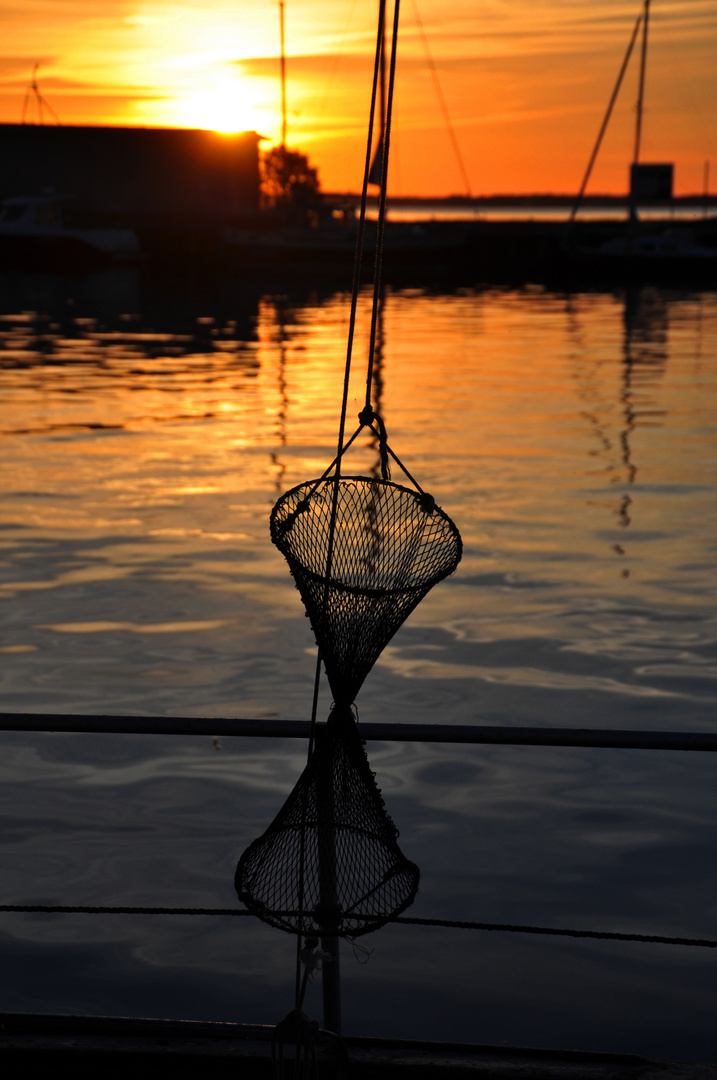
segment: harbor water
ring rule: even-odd
[[[461,528],[465,555],[456,573],[430,593],[383,653],[357,699],[360,720],[399,723],[532,725],[707,732],[717,727],[717,294],[649,288],[579,293],[478,287],[450,290],[387,290],[375,392],[393,449]],[[148,281],[129,269],[75,279],[0,278],[0,710],[22,712],[309,719],[316,647],[287,566],[269,540],[268,515],[279,493],[322,472],[335,453],[350,301],[345,291],[253,288],[245,281]],[[421,866],[420,892],[409,913],[420,917],[717,939],[717,761],[710,753],[395,743],[366,746],[405,854]],[[307,748],[297,740],[1,733],[0,903],[236,908],[232,876],[241,851],[267,827],[303,769]],[[344,1025],[353,1034],[633,1052],[677,1059],[717,1060],[717,952],[713,949],[393,925],[341,948]],[[0,914],[0,1009],[277,1023],[293,1005],[295,939],[248,917]],[[351,423],[363,402],[370,297],[361,295],[350,397]],[[364,439],[346,471],[375,470],[377,447]],[[313,986],[305,1010],[320,1019],[320,992]],[[331,706],[324,684],[319,716]]]

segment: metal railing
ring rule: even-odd
[[[368,723],[362,722],[359,727],[363,740],[511,746],[562,747],[708,752],[717,752],[717,734],[707,733],[553,727]],[[108,734],[151,734],[213,737],[224,736],[309,739],[311,722],[252,718],[151,717],[131,715],[28,713],[1,712],[0,731]],[[594,931],[400,917],[393,921],[414,925],[434,925],[467,929],[493,930],[681,945],[717,946],[717,941]],[[54,905],[0,905],[0,911],[51,911],[57,913],[195,914],[243,915],[249,912],[220,909],[75,907]],[[339,969],[337,963],[323,966],[324,1026],[330,1030],[341,1031]]]

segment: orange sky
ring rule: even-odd
[[[418,27],[418,10],[473,193],[573,191],[578,187],[641,5],[638,0],[455,0],[403,0],[390,186],[394,194],[446,195],[465,191]],[[279,35],[278,5],[272,0],[61,0],[0,0],[0,121],[19,122],[33,65],[38,61],[40,90],[63,122],[252,128],[274,140],[280,134]],[[287,76],[289,143],[311,155],[325,190],[357,190],[361,183],[377,0],[286,0]],[[702,192],[705,162],[712,160],[712,188],[717,190],[717,4],[712,0],[652,0],[642,160],[674,161],[676,193]],[[636,50],[588,190],[624,192],[632,143],[638,67]]]

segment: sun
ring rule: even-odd
[[[256,81],[224,69],[212,78],[210,84],[189,91],[176,99],[173,110],[179,123],[183,126],[195,128],[204,128],[226,133],[260,129],[267,124],[267,105],[261,87]]]

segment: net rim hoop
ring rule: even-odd
[[[422,591],[426,588],[425,584],[400,586],[381,589],[376,588],[368,589],[359,585],[351,585],[311,570],[292,556],[285,548],[282,537],[292,527],[288,523],[291,518],[298,516],[300,503],[290,512],[282,524],[276,522],[278,507],[291,496],[303,489],[309,489],[305,499],[311,498],[322,485],[336,484],[335,476],[323,476],[316,479],[304,481],[285,492],[275,503],[270,516],[270,530],[272,542],[277,546],[287,560],[293,575],[295,566],[305,575],[320,583],[349,594],[370,595],[376,598]],[[462,539],[459,530],[448,514],[428,495],[391,480],[360,475],[341,475],[338,484],[359,482],[399,491],[411,495],[420,505],[422,496],[430,498],[433,504],[430,510],[423,509],[428,516],[438,515],[446,523],[456,545],[453,565],[434,578],[429,588],[452,574],[461,561],[463,549]]]
[[[357,474],[342,474],[337,481],[340,485],[346,482],[360,482],[381,487],[396,489],[411,495],[420,501],[422,496],[432,498],[426,493],[391,480],[380,477],[368,476]],[[309,495],[313,495],[320,485],[336,485],[336,476],[331,474],[312,479],[303,481],[283,493],[275,504],[270,517],[270,522],[274,519],[277,507],[289,496],[304,488],[313,488]],[[437,511],[452,524],[446,513],[434,502],[431,512]]]

